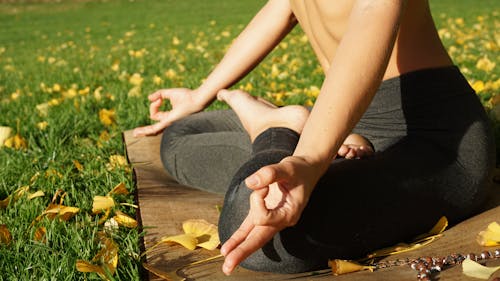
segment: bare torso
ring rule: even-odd
[[[438,67],[453,64],[445,50],[438,36],[431,14],[427,0],[408,0],[406,9],[401,18],[399,32],[384,76],[384,80],[412,71],[420,69]],[[307,35],[323,69],[327,71],[348,24],[349,15],[356,0],[290,0],[293,11],[302,28]]]

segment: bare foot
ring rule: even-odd
[[[357,159],[373,155],[374,152],[372,146],[368,140],[362,136],[357,134],[350,134],[346,139],[338,151],[337,155],[349,159]]]
[[[260,100],[243,91],[239,90],[230,91],[226,90],[220,90],[217,95],[218,99],[225,102],[235,111],[247,132],[249,133],[252,143],[258,135],[269,128],[274,127],[285,127],[295,131],[300,134],[309,115],[309,111],[304,107],[296,105],[292,105],[278,108],[272,104],[266,101]]]

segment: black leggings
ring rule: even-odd
[[[383,82],[373,101],[354,131],[368,138],[377,150],[373,156],[363,159],[335,159],[317,185],[297,225],[284,229],[262,248],[244,261],[241,266],[254,270],[287,273],[301,272],[325,268],[329,258],[353,259],[362,257],[373,250],[410,240],[417,235],[426,232],[444,214],[453,224],[474,214],[483,201],[494,164],[495,149],[487,117],[482,106],[466,81],[454,66],[413,72]],[[219,222],[219,234],[222,242],[226,241],[240,225],[248,213],[250,190],[244,185],[244,179],[263,166],[275,163],[292,154],[299,138],[298,134],[286,128],[270,128],[257,137],[253,145],[232,110],[199,113],[176,122],[164,132],[161,150],[162,160],[167,170],[182,183],[214,192],[225,193],[225,200]]]

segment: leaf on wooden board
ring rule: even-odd
[[[500,270],[500,266],[494,267],[490,267],[484,266],[468,258],[463,261],[462,266],[463,273],[467,276],[481,279],[486,280],[495,272],[499,270]]]
[[[488,225],[487,229],[480,232],[477,236],[477,242],[482,246],[496,246],[500,245],[500,226],[497,222],[493,222]]]
[[[328,264],[331,268],[334,275],[340,275],[342,274],[354,272],[366,270],[373,271],[375,267],[373,266],[365,266],[353,261],[336,259],[332,260],[329,260]]]
[[[158,244],[152,247],[151,249],[164,242],[177,243],[181,245],[190,250],[194,250],[196,247],[200,247],[204,248],[208,250],[214,250],[220,243],[219,239],[217,226],[214,225],[204,220],[200,219],[192,219],[183,222],[183,226],[184,234],[175,235],[173,236],[163,237]]]

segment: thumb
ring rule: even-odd
[[[282,163],[278,163],[280,164],[275,164],[266,166],[259,169],[258,171],[246,178],[245,183],[248,188],[255,190],[260,189],[280,180],[285,179],[289,175],[289,171],[286,169]]]

